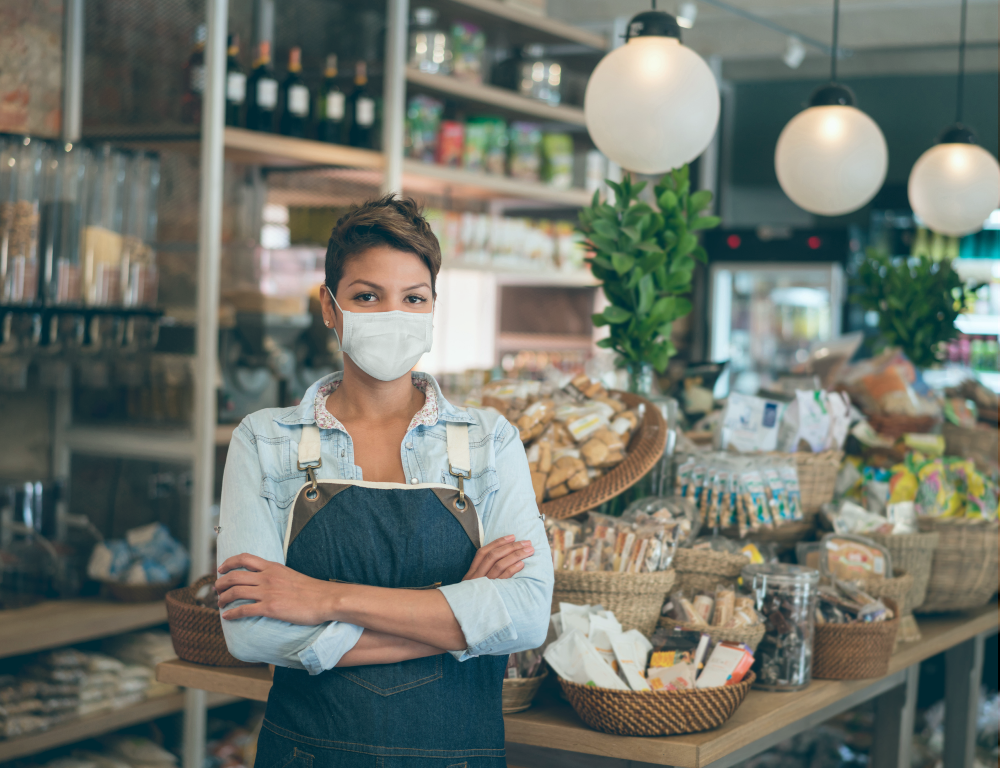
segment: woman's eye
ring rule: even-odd
[[[355,298],[356,301],[369,302],[374,301],[378,298],[374,294],[369,292],[358,294]]]
[[[405,302],[413,304],[424,303],[426,302],[426,298],[418,295],[410,295],[405,298]]]

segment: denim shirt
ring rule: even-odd
[[[554,577],[548,543],[533,491],[526,457],[517,429],[495,411],[456,408],[443,398],[436,380],[426,374],[413,373],[434,388],[439,403],[436,423],[410,427],[399,449],[406,478],[413,483],[435,482],[457,486],[457,479],[450,474],[446,448],[446,422],[468,423],[472,477],[463,484],[482,521],[485,544],[507,535],[532,542],[535,552],[513,578],[502,580],[479,578],[440,587],[466,638],[469,647],[451,652],[459,662],[480,655],[501,655],[540,647],[547,633]],[[217,547],[219,564],[233,556],[248,552],[270,561],[284,563],[283,539],[293,500],[306,479],[306,473],[297,469],[298,444],[303,425],[316,424],[314,402],[318,388],[343,376],[339,371],[313,384],[295,408],[261,410],[246,417],[233,434],[224,473]],[[336,620],[313,626],[296,625],[261,616],[222,621],[228,648],[237,659],[303,669],[314,675],[333,668],[358,640],[364,628]],[[363,479],[361,468],[354,464],[353,438],[341,427],[320,430],[322,467],[316,472],[318,480]],[[250,601],[234,601],[233,607]]]

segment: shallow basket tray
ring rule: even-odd
[[[560,685],[567,699],[580,718],[591,728],[602,732],[625,736],[666,736],[700,732],[720,726],[728,720],[744,700],[755,678],[754,672],[749,672],[739,684],[713,688],[658,692],[621,691],[576,684],[559,678]]]
[[[938,545],[934,551],[926,595],[923,604],[915,610],[919,613],[964,611],[980,607],[987,604],[998,588],[998,533],[1000,529],[997,521],[967,520],[963,519],[945,520],[921,517],[919,523],[922,530],[933,530],[939,534]]]
[[[682,628],[710,635],[713,643],[728,642],[748,645],[754,653],[765,634],[765,627],[763,623],[751,627],[735,628],[692,626],[674,620],[668,617],[661,616],[657,625],[672,630],[676,628]]]
[[[222,667],[252,667],[260,665],[239,660],[229,653],[223,633],[220,611],[196,603],[195,596],[204,585],[214,584],[215,575],[209,573],[188,586],[168,592],[165,599],[170,633],[175,651],[180,659],[194,663]]]
[[[881,677],[887,674],[900,621],[897,603],[885,597],[884,602],[893,610],[895,617],[891,621],[853,624],[816,624],[814,631],[812,665],[812,678],[817,679],[854,680]]]
[[[705,549],[680,548],[676,552],[672,564],[676,574],[674,589],[682,591],[686,597],[691,597],[698,592],[713,592],[717,586],[736,586],[742,569],[748,562],[744,555]]]
[[[163,600],[168,592],[177,587],[181,580],[176,579],[169,582],[146,584],[133,584],[111,581],[100,581],[102,595],[120,602],[131,603],[157,602]]]
[[[541,514],[552,519],[564,519],[595,508],[618,495],[638,482],[656,463],[662,455],[666,442],[667,426],[664,417],[654,404],[636,394],[614,391],[615,395],[621,399],[630,410],[641,404],[645,406],[642,422],[631,438],[623,461],[582,489],[553,500],[544,502],[539,507]]]
[[[939,534],[930,531],[910,534],[890,534],[868,533],[864,535],[889,550],[894,571],[901,570],[913,576],[913,583],[905,601],[903,612],[904,617],[920,607],[925,601],[934,552],[939,542]]]
[[[612,612],[625,630],[636,628],[648,638],[655,630],[662,606],[675,581],[675,572],[671,569],[651,573],[628,574],[612,572],[556,571],[552,603],[553,612],[559,611],[559,603],[564,602],[579,605],[602,605],[604,609]]]
[[[541,674],[530,678],[524,678],[504,679],[502,687],[502,714],[510,714],[524,711],[530,707],[542,683],[548,677],[548,670],[544,668]]]
[[[819,511],[823,504],[830,502],[833,498],[837,477],[843,457],[843,452],[838,450],[829,450],[818,453],[798,452],[793,454],[796,461],[803,511],[808,518]]]

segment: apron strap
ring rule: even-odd
[[[321,452],[320,432],[317,426],[310,424],[303,425],[298,448],[298,458],[299,470],[303,470],[309,467],[322,467]]]
[[[446,426],[447,442],[447,453],[452,474],[459,472],[465,475],[467,480],[471,472],[471,464],[468,431],[468,424],[463,422],[448,422]]]

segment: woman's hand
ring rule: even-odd
[[[530,541],[514,541],[515,535],[509,535],[496,540],[480,548],[476,554],[468,572],[462,580],[468,580],[485,577],[492,579],[509,579],[523,568],[523,561],[534,554],[534,549]]]
[[[218,569],[221,574],[214,585],[219,596],[220,611],[234,601],[246,599],[256,602],[233,608],[221,614],[222,618],[229,620],[253,616],[263,616],[298,625],[317,625],[330,620],[328,604],[333,592],[331,583],[306,576],[282,564],[245,553],[226,559]]]

